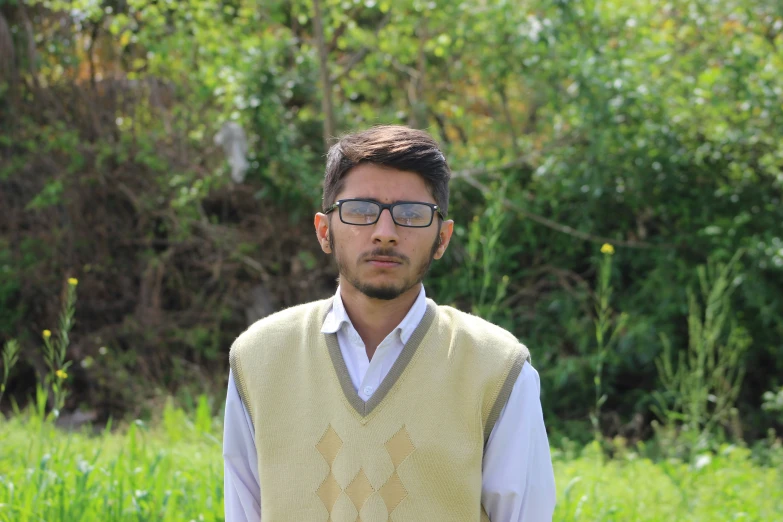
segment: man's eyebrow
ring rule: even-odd
[[[364,196],[354,196],[347,198],[342,198],[345,200],[357,200],[355,199],[361,200],[365,200],[375,202],[382,203],[381,201],[372,197]]]
[[[371,201],[375,202],[382,203],[382,201],[371,197],[363,196],[353,196],[346,198],[342,198],[342,200],[347,200],[358,199]],[[389,204],[397,203],[401,202],[424,203],[433,204],[435,203],[430,203],[426,201],[421,200],[409,199],[399,199],[390,202]]]

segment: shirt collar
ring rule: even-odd
[[[422,284],[421,289],[414,303],[399,325],[395,329],[392,333],[398,333],[403,344],[407,343],[413,332],[421,321],[426,311],[426,293]],[[337,333],[345,324],[353,326],[343,304],[340,292],[340,287],[338,286],[330,311],[326,315],[321,331],[323,333],[330,334]]]

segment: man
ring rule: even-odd
[[[382,126],[345,137],[328,151],[322,212],[315,214],[315,232],[324,253],[335,255],[340,275],[338,291],[332,298],[291,308],[258,321],[237,338],[231,349],[224,440],[226,521],[301,522],[409,522],[550,522],[555,504],[555,484],[539,396],[539,376],[530,364],[528,351],[511,333],[480,319],[426,299],[422,281],[433,259],[441,259],[452,237],[453,221],[447,219],[450,170],[438,146],[427,133],[399,126]]]

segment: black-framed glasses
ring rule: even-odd
[[[395,224],[403,227],[422,228],[429,227],[432,223],[436,211],[444,219],[446,218],[438,206],[431,203],[402,201],[389,204],[384,204],[370,199],[345,199],[337,201],[326,210],[326,215],[338,208],[341,221],[346,224],[362,226],[373,225],[378,221],[383,210],[388,209]]]

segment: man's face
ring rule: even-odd
[[[425,228],[413,228],[396,225],[388,210],[384,210],[374,225],[362,226],[345,224],[340,219],[338,209],[328,216],[318,213],[315,220],[316,229],[323,251],[334,254],[339,268],[341,285],[348,291],[356,290],[370,298],[388,300],[394,299],[409,291],[418,293],[418,285],[425,275],[433,259],[439,259],[446,250],[453,228],[453,222],[449,220],[441,223],[436,213],[430,226]],[[350,171],[344,179],[343,188],[335,200],[355,198],[370,199],[383,203],[392,203],[400,201],[436,203],[423,179],[416,173],[381,167],[371,164],[361,164]]]

